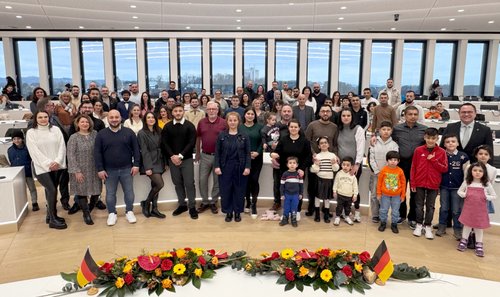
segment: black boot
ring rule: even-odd
[[[324,221],[325,223],[329,223],[331,222],[330,219],[330,215],[329,210],[328,208],[324,208],[322,209],[324,217]]]
[[[151,201],[148,199],[141,201],[140,204],[142,208],[142,212],[145,217],[147,218],[151,217],[151,210],[150,212]]]
[[[297,213],[292,213],[291,216],[291,223],[293,227],[298,227],[297,219],[296,214]]]
[[[289,220],[288,215],[284,215],[283,214],[282,219],[279,224],[280,226],[284,226],[288,224],[289,222]]]
[[[75,201],[72,207],[69,209],[68,214],[71,215],[77,213],[81,208],[79,202],[79,200],[78,202],[76,198]]]
[[[61,198],[60,201],[62,206],[64,210],[68,211],[70,209],[69,202],[69,198]]]
[[[78,202],[79,205],[83,213],[83,217],[84,221],[87,225],[93,225],[94,223],[91,217],[89,209],[87,197],[79,197]]]
[[[315,216],[314,219],[315,222],[320,222],[320,212],[319,207],[315,207],[314,216]]]
[[[67,227],[66,223],[63,221],[57,219],[56,201],[56,197],[47,197],[48,212],[49,220],[49,228],[60,229],[66,229]],[[58,218],[61,219],[63,218]]]
[[[92,211],[96,206],[96,204],[99,198],[99,195],[93,195],[90,197],[90,201],[88,205],[89,207],[89,211],[92,212]]]
[[[57,207],[55,211],[54,210],[54,215],[55,219],[63,223],[65,223],[65,219],[61,217],[58,217],[57,214]],[[46,224],[49,224],[50,220],[50,217],[49,208],[48,204],[46,205],[47,209],[46,220]]]
[[[152,208],[150,214],[153,218],[154,217],[162,219],[166,218],[166,215],[165,215],[158,210],[158,206],[157,203],[158,197],[154,197],[152,201]]]

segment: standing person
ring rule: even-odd
[[[115,225],[117,220],[116,205],[116,190],[120,182],[123,190],[126,207],[125,215],[129,223],[135,223],[136,219],[133,210],[134,197],[133,178],[139,171],[140,151],[136,135],[132,130],[121,125],[121,119],[119,111],[115,110],[111,110],[108,114],[109,127],[100,131],[97,135],[95,142],[94,156],[99,178],[105,182],[106,188],[106,202],[108,210],[107,226],[111,226]]]
[[[306,100],[305,104],[313,108],[314,114],[316,114],[316,112],[320,106],[319,107],[316,101],[312,96],[312,91],[310,87],[309,86],[305,86],[302,90],[302,94],[305,96]]]
[[[33,127],[27,131],[26,144],[33,161],[35,175],[38,181],[45,189],[45,193],[47,204],[47,212],[49,228],[62,229],[68,228],[64,219],[57,216],[57,210],[56,206],[57,200],[57,187],[60,180],[61,170],[66,168],[66,147],[63,135],[59,128],[52,126],[49,121],[49,114],[45,111],[37,111],[34,116]]]
[[[459,110],[460,121],[455,123],[448,124],[444,131],[444,135],[449,134],[454,134],[459,136],[459,145],[457,149],[466,153],[471,161],[476,163],[476,159],[473,153],[475,148],[481,145],[487,145],[491,148],[493,148],[493,140],[491,128],[475,121],[476,113],[477,115],[476,108],[472,103],[463,103]],[[493,164],[493,160],[490,160],[489,164]],[[441,146],[443,145],[443,141],[441,141]]]
[[[341,111],[342,107],[341,99],[341,95],[339,91],[335,91],[332,95],[333,107],[332,106],[333,111],[338,113],[339,112]]]
[[[139,131],[143,129],[142,112],[140,106],[136,104],[137,105],[134,105],[130,111],[128,118],[124,121],[123,126],[130,129],[137,135]]]
[[[361,101],[361,105],[365,107],[369,104],[373,102],[374,103],[377,105],[379,104],[378,100],[372,97],[371,89],[369,88],[364,88],[363,91],[363,97],[364,97]]]
[[[249,101],[251,101],[255,98],[255,94],[256,94],[254,90],[253,89],[253,81],[249,80],[247,83],[245,88],[244,89],[244,93],[248,95],[249,99]]]
[[[409,89],[406,93],[405,103],[398,106],[396,110],[396,116],[398,120],[402,120],[404,121],[403,113],[405,109],[409,106],[414,106],[418,109],[419,113],[419,117],[418,121],[422,123],[424,120],[424,111],[422,107],[418,104],[415,101],[415,92]]]
[[[240,106],[240,97],[239,99],[238,95],[233,95],[230,100],[231,104],[225,111],[225,114],[227,114],[230,112],[236,112],[242,119],[244,116],[245,109],[244,108]]]
[[[410,177],[410,183],[411,191],[416,193],[416,219],[417,225],[412,235],[420,237],[424,229],[426,239],[433,239],[432,228],[432,220],[434,213],[435,200],[441,183],[442,174],[448,171],[448,165],[446,153],[443,149],[437,146],[438,136],[438,130],[435,128],[429,128],[425,130],[424,139],[426,144],[417,148],[413,154]]]
[[[26,184],[30,192],[31,199],[32,205],[32,211],[37,211],[40,209],[37,200],[38,196],[36,187],[34,182],[32,170],[32,159],[30,155],[27,147],[25,144],[25,136],[21,130],[15,130],[12,134],[12,146],[8,150],[8,156],[11,166],[24,166],[24,171]]]
[[[319,107],[323,106],[326,99],[327,99],[327,95],[321,92],[321,88],[319,83],[317,82],[316,81],[313,85],[313,89],[312,96],[316,102],[318,108],[317,109],[316,117],[317,116],[319,115]]]
[[[265,102],[266,102],[268,106],[272,106],[272,105],[274,101],[274,97],[275,93],[278,89],[278,83],[277,81],[273,81],[272,83],[272,87],[265,95]],[[257,93],[258,95],[259,93],[259,89]]]
[[[221,196],[221,204],[222,212],[226,214],[225,222],[230,222],[233,218],[233,212],[235,222],[240,222],[244,204],[244,199],[248,176],[250,173],[251,162],[250,151],[250,141],[248,136],[237,128],[240,124],[240,119],[238,114],[233,111],[226,115],[227,130],[220,133],[217,140],[215,158],[215,172],[219,177],[219,181]]]
[[[172,81],[169,82],[169,84],[168,97],[172,98],[176,101],[180,100],[181,96],[181,95],[180,91],[176,89],[176,82],[172,80]]]
[[[140,107],[141,113],[141,119],[147,112],[155,110],[151,102],[150,94],[147,92],[143,92],[141,95]]]
[[[352,110],[348,109],[343,109],[340,114],[341,123],[339,127],[338,136],[336,142],[338,146],[338,155],[340,159],[347,157],[351,157],[354,161],[351,167],[351,174],[356,176],[358,183],[362,172],[362,167],[363,157],[365,150],[365,145],[366,141],[365,132],[363,128],[355,123],[353,120]],[[358,192],[357,200],[353,200],[355,209],[354,218],[354,222],[361,223],[360,206],[360,197]]]
[[[93,128],[93,123],[89,116],[85,115],[79,115],[75,120],[76,132],[69,139],[67,148],[68,164],[68,172],[70,175],[70,191],[74,195],[75,203],[78,203],[83,213],[83,219],[87,225],[93,225],[94,223],[91,217],[88,198],[90,195],[90,204],[95,205],[102,191],[102,183],[97,174],[97,170],[95,166],[94,153],[95,140],[98,133]]]
[[[66,91],[59,94],[59,103],[55,107],[54,113],[60,120],[66,132],[68,132],[70,127],[73,123],[73,121],[76,116],[78,112],[77,108],[71,103],[71,93]]]
[[[469,236],[473,227],[476,239],[475,248],[475,254],[479,257],[484,257],[483,234],[484,229],[491,227],[486,206],[486,202],[496,199],[496,194],[491,184],[488,180],[486,168],[483,164],[478,162],[471,165],[467,170],[466,179],[462,184],[457,192],[460,197],[464,198],[464,205],[459,220],[463,225],[463,230],[462,237],[458,245],[457,249],[462,252],[466,250]]]
[[[154,109],[154,113],[158,116],[159,112],[160,107],[167,105],[169,96],[167,90],[162,90],[160,93],[160,97],[156,100]]]
[[[280,137],[279,128],[276,123],[277,121],[276,115],[273,111],[266,114],[266,124],[260,131],[262,139],[263,150],[267,152],[271,152],[275,149]]]
[[[395,108],[399,105],[401,104],[401,97],[400,93],[398,89],[394,87],[394,81],[392,78],[388,78],[386,82],[386,87],[380,91],[378,100],[380,101],[381,95],[382,93],[386,93],[388,96],[388,104],[393,107]]]
[[[216,89],[214,98],[211,100],[219,104],[219,108],[220,108],[222,114],[225,114],[226,108],[227,110],[229,106],[227,102],[222,96],[222,92],[221,90],[217,90]]]
[[[300,94],[297,99],[298,105],[292,107],[293,113],[293,117],[297,119],[300,123],[303,131],[305,131],[308,126],[311,122],[315,120],[315,110],[310,106],[306,105],[307,103],[307,99],[305,95],[304,94]]]
[[[257,122],[262,125],[265,123],[265,117],[267,114],[262,107],[262,102],[261,98],[263,98],[263,96],[262,95],[258,95],[256,99],[252,101],[252,106],[255,111],[257,119]]]
[[[116,110],[117,109],[120,113],[120,114],[122,121],[124,121],[128,118],[130,113],[132,109],[135,104],[134,102],[130,101],[130,91],[124,89],[121,93],[123,101],[118,102]]]
[[[351,208],[352,202],[355,202],[358,198],[358,183],[357,179],[355,175],[351,174],[353,163],[354,165],[354,160],[351,156],[347,156],[342,159],[341,164],[342,169],[336,174],[335,179],[333,186],[333,197],[337,200],[336,215],[333,225],[338,226],[340,223],[340,218],[343,211],[345,217],[344,221],[349,225],[353,225],[353,222],[350,217]]]
[[[199,121],[196,131],[197,135],[196,146],[196,160],[199,161],[199,188],[202,201],[200,206],[197,211],[201,213],[210,208],[213,215],[218,213],[217,203],[220,195],[219,192],[219,180],[214,171],[214,162],[216,145],[217,139],[219,134],[226,129],[226,122],[219,116],[219,105],[214,102],[208,102],[206,110],[207,116]],[[208,191],[209,193],[209,177],[212,173],[213,181],[211,195],[210,194],[211,200],[209,200]]]
[[[71,88],[72,104],[78,109],[81,102],[81,100],[80,87],[76,85],[73,85]]]
[[[433,83],[429,88],[429,100],[434,100],[439,99],[443,97],[442,87],[440,85],[439,79],[435,79]]]
[[[355,124],[361,126],[365,131],[368,125],[368,116],[366,111],[362,106],[360,100],[358,96],[353,96],[350,100],[351,104],[351,108],[353,116],[353,120]]]
[[[190,107],[189,111],[185,113],[185,115],[186,119],[192,123],[196,127],[197,127],[200,120],[204,118],[205,118],[206,114],[205,111],[201,110],[199,104],[200,100],[196,97],[192,97],[190,100]]]
[[[190,103],[191,97],[192,99],[191,93],[184,93],[182,96],[182,102],[184,109],[185,112],[189,111],[190,107]]]
[[[396,110],[388,103],[388,94],[382,91],[379,95],[379,102],[380,104],[375,107],[374,110],[372,122],[372,131],[376,132],[380,128],[380,124],[384,121],[388,121],[392,122],[393,126],[397,124],[398,122],[396,114]]]
[[[95,118],[101,120],[104,124],[105,128],[106,127],[108,126],[107,119],[108,112],[103,110],[103,102],[98,101],[94,103],[94,111],[92,115]]]
[[[47,97],[47,93],[44,89],[40,87],[36,87],[33,91],[30,106],[30,110],[32,114],[34,114],[38,111],[38,107],[37,105],[39,100],[43,98]]]
[[[134,103],[135,104],[140,105],[141,101],[141,96],[139,93],[139,91],[138,84],[134,82],[134,83],[129,84],[130,97],[130,101]]]
[[[263,126],[257,122],[255,111],[252,107],[246,107],[244,114],[244,122],[238,129],[247,134],[250,141],[250,146],[251,166],[245,196],[246,200],[245,213],[251,213],[252,218],[257,219],[257,201],[260,189],[259,180],[260,173],[263,165],[263,153],[262,138],[260,132],[262,130]]]
[[[465,165],[469,159],[465,153],[457,150],[458,144],[458,136],[449,134],[443,136],[446,152],[448,164],[448,171],[442,175],[442,179],[440,189],[440,198],[439,221],[438,229],[435,236],[442,236],[446,233],[447,221],[449,216],[450,210],[452,215],[454,235],[457,240],[461,239],[462,231],[462,226],[458,220],[463,206],[463,200],[458,196],[457,191],[464,179],[464,173]]]
[[[250,106],[251,106],[252,99],[250,99],[250,96],[246,93],[244,93],[241,98],[240,106],[245,109],[246,108]]]
[[[385,231],[387,223],[389,207],[391,210],[391,229],[393,233],[399,233],[397,225],[399,217],[399,210],[401,201],[404,201],[406,196],[406,180],[404,176],[404,173],[401,168],[397,166],[399,159],[399,153],[396,151],[388,151],[386,157],[387,165],[382,168],[378,176],[377,187],[377,199],[380,203],[380,225],[378,229],[381,232]]]
[[[106,128],[104,121],[94,116],[94,105],[91,101],[85,100],[86,101],[82,101],[79,107],[79,114],[84,114],[90,117],[90,118],[93,122],[93,130],[97,131],[98,132],[103,129]],[[69,135],[76,133],[76,130],[74,125],[72,124],[69,129]]]
[[[368,116],[368,123],[367,132],[374,132],[373,127],[373,117],[375,106],[378,104],[374,102],[370,102],[367,106],[366,108]]]
[[[297,171],[298,163],[298,158],[292,156],[287,158],[287,166],[288,170],[284,172],[281,178],[281,184],[280,188],[281,196],[284,201],[284,206],[282,219],[279,224],[281,226],[287,225],[289,221],[289,217],[291,217],[291,222],[293,227],[298,227],[297,218],[297,211],[299,200],[303,199],[303,180],[301,176]]]
[[[167,159],[171,174],[172,181],[174,185],[178,200],[178,207],[172,212],[173,216],[177,216],[189,210],[190,219],[198,219],[198,213],[196,210],[195,198],[196,192],[195,188],[194,175],[193,153],[196,142],[196,129],[193,124],[184,118],[184,104],[178,103],[173,106],[172,114],[174,119],[163,127],[161,138],[161,145],[163,156]],[[187,197],[188,203],[185,202]]]
[[[158,121],[158,127],[159,125],[160,129],[163,129],[166,124],[172,120],[171,117],[171,115],[166,106],[161,106],[159,110]]]
[[[161,152],[161,129],[159,128],[157,119],[153,112],[147,111],[143,118],[143,127],[138,134],[138,139],[142,160],[140,168],[140,172],[147,175],[151,182],[151,189],[146,199],[146,200],[141,201],[142,212],[146,218],[147,217],[165,218],[166,216],[158,210],[158,195],[164,185],[162,175],[165,171],[165,164],[163,156]]]
[[[116,108],[118,101],[117,99],[110,96],[109,88],[105,86],[102,86],[101,89],[100,94],[101,92],[101,100],[103,104],[103,110],[106,112],[110,112],[108,111],[112,109],[116,109]]]

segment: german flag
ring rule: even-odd
[[[83,260],[77,274],[77,282],[80,287],[83,287],[95,279],[96,279],[100,271],[98,266],[93,259],[88,248],[87,249],[87,250]]]
[[[375,272],[378,276],[380,280],[384,282],[391,277],[394,270],[394,266],[389,254],[385,241],[383,240],[375,252],[371,262],[373,268]]]

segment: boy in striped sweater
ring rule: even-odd
[[[291,214],[291,222],[293,227],[297,227],[297,211],[299,200],[301,200],[303,196],[303,180],[297,171],[298,163],[298,157],[288,157],[287,162],[288,171],[284,172],[281,178],[281,184],[280,188],[281,198],[285,200],[283,204],[284,206],[283,215],[282,219],[279,224],[281,226],[288,224],[289,217]]]

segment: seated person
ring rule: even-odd
[[[442,119],[441,115],[437,110],[436,106],[432,106],[428,109],[430,110],[426,113],[425,114],[425,119],[435,119],[440,120]]]

